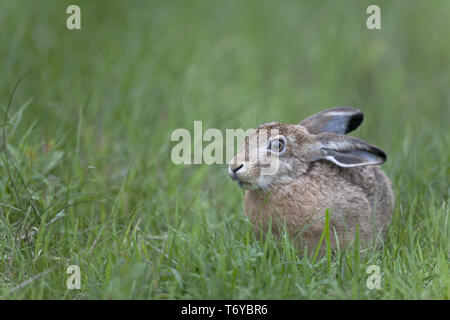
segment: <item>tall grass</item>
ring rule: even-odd
[[[450,229],[449,218],[450,136],[448,126],[450,103],[450,42],[450,3],[443,1],[378,1],[382,11],[382,30],[370,31],[365,26],[367,1],[328,1],[315,4],[304,1],[232,1],[220,2],[146,1],[120,2],[80,1],[83,29],[69,32],[65,26],[67,1],[18,1],[0,3],[0,54],[1,60],[0,101],[4,147],[0,154],[0,298],[9,299],[131,299],[202,298],[217,299],[448,299],[450,295],[449,258]],[[316,247],[298,254],[286,232],[282,238],[256,236],[242,209],[242,192],[227,176],[225,165],[175,165],[170,161],[170,133],[177,128],[193,129],[193,120],[203,120],[203,128],[250,128],[266,121],[296,122],[315,112],[336,105],[350,105],[362,109],[367,117],[356,135],[384,149],[389,157],[383,168],[392,180],[397,202],[393,220],[381,249],[363,248],[356,243],[333,253],[326,246],[331,230],[324,230],[325,255],[314,255]],[[381,267],[381,290],[368,290],[366,269],[372,264]],[[67,266],[78,265],[81,271],[81,290],[67,290]]]

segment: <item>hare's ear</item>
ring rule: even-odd
[[[381,164],[385,162],[387,158],[386,154],[380,149],[354,137],[341,135],[330,133],[324,133],[318,135],[315,143],[309,148],[310,152],[310,161],[322,159],[330,161],[341,167],[351,167],[369,165]]]
[[[307,118],[298,124],[305,127],[306,127],[309,133],[314,134],[318,134],[324,132],[328,132],[341,134],[345,134],[356,129],[363,121],[363,114],[360,110],[350,107],[337,107],[328,109]]]

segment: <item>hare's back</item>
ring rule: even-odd
[[[352,184],[359,186],[366,196],[371,208],[371,214],[375,216],[378,227],[384,226],[390,222],[395,201],[391,182],[380,166],[374,165],[376,166],[365,166],[352,168],[348,168],[348,172],[345,176],[349,179]],[[340,168],[343,170],[346,168]]]

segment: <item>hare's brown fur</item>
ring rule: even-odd
[[[291,235],[296,236],[300,233],[299,242],[301,246],[317,246],[325,224],[325,215],[327,208],[330,213],[330,238],[332,246],[336,246],[335,232],[337,234],[341,245],[354,239],[356,225],[359,225],[359,234],[361,239],[369,242],[378,236],[382,236],[391,217],[391,211],[394,204],[394,198],[390,182],[382,170],[377,166],[372,166],[348,168],[341,168],[322,159],[311,164],[307,175],[286,184],[275,187],[268,193],[257,190],[247,190],[244,199],[244,209],[259,232],[261,227],[266,231],[269,221],[273,224],[272,232],[277,235],[280,225],[276,222],[284,222]]]
[[[263,124],[248,137],[260,139],[257,145],[251,144],[248,139],[231,161],[229,169],[231,177],[247,189],[244,199],[244,210],[254,224],[257,232],[266,231],[270,222],[273,234],[278,235],[280,223],[285,223],[290,234],[298,240],[297,244],[301,247],[316,247],[324,229],[326,211],[330,213],[330,239],[333,247],[337,246],[336,234],[341,245],[353,240],[358,225],[360,239],[367,243],[382,238],[390,221],[394,203],[394,197],[390,181],[378,165],[387,159],[383,151],[359,139],[344,135],[354,129],[362,122],[363,116],[361,111],[348,107],[339,107],[324,111],[305,120],[297,125],[285,124],[274,122]],[[278,170],[272,175],[263,174],[264,167],[261,162],[252,163],[249,159],[249,155],[258,154],[258,159],[278,164]],[[261,131],[266,131],[276,130],[276,134],[260,137]],[[274,140],[277,140],[275,146],[284,148],[275,152],[271,146]]]

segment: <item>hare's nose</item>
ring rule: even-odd
[[[230,164],[230,169],[233,173],[237,173],[243,166],[243,164],[237,163],[234,163]]]

